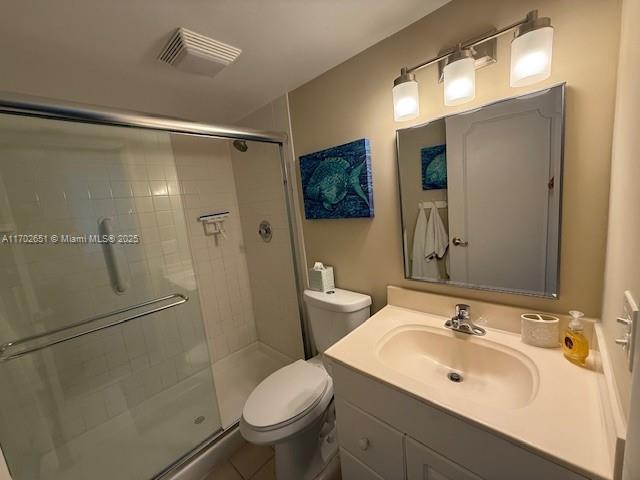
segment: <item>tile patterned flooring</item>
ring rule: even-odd
[[[229,459],[223,462],[212,470],[203,480],[276,480],[275,474],[274,451],[270,446],[259,446],[247,443],[233,454]]]
[[[206,476],[201,480],[276,480],[274,451],[272,447],[268,446],[260,446],[246,443],[229,458],[218,465]],[[318,480],[342,480],[338,458],[337,456],[318,477]]]

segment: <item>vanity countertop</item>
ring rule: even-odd
[[[480,426],[551,460],[592,478],[611,480],[613,467],[608,445],[603,407],[600,397],[598,383],[604,377],[599,367],[599,353],[593,350],[585,369],[572,364],[563,357],[561,348],[547,349],[534,347],[523,343],[518,334],[487,327],[487,335],[480,337],[453,332],[443,327],[446,317],[388,305],[355,330],[328,349],[325,354],[330,359],[405,392],[421,401]],[[483,379],[466,394],[455,393],[457,385],[436,387],[432,382],[422,381],[398,367],[394,368],[380,358],[384,342],[396,333],[407,329],[424,330],[449,338],[469,342],[518,357],[533,373],[532,395],[525,401],[516,401],[511,404],[491,405],[491,379],[483,386]],[[500,369],[494,369],[486,375],[502,375]],[[447,369],[447,365],[434,362],[438,368]],[[444,355],[456,355],[449,350]],[[459,370],[465,374],[464,367]]]

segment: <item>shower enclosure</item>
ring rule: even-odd
[[[0,98],[0,407],[0,444],[13,480],[152,479],[236,425],[248,393],[267,375],[304,354],[294,248],[294,233],[287,165],[281,154],[285,135],[201,124],[6,96]]]

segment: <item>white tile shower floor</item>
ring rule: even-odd
[[[188,378],[148,400],[71,440],[67,443],[43,455],[39,465],[28,465],[34,470],[30,475],[25,468],[21,468],[19,478],[44,478],[52,480],[111,480],[115,478],[149,478],[149,468],[165,465],[168,459],[177,459],[185,453],[185,449],[195,447],[211,433],[219,428],[220,423],[211,405],[212,385],[208,368]],[[194,423],[194,417],[205,416],[204,423]]]
[[[256,342],[220,360],[213,364],[213,374],[222,427],[226,429],[235,424],[241,416],[244,405],[249,395],[260,382],[269,375],[280,368],[292,362],[289,358],[264,344],[260,342]]]
[[[147,476],[149,465],[161,465],[164,460],[181,457],[186,446],[195,446],[209,434],[214,432],[221,426],[226,429],[235,424],[241,416],[244,403],[254,388],[272,372],[291,362],[289,358],[263,344],[257,342],[228,356],[212,365],[220,417],[219,421],[213,410],[211,382],[206,380],[210,371],[204,370],[147,401],[130,411],[125,412],[76,438],[58,449],[44,454],[39,465],[33,465],[34,473],[31,477],[66,480],[104,480],[113,478],[113,458],[118,458],[118,471],[128,478],[143,478]],[[273,465],[262,465],[259,478],[266,478]],[[201,415],[207,417],[203,423],[195,424],[193,419]],[[142,462],[132,452],[144,452],[146,461]],[[176,405],[183,406],[176,410]]]

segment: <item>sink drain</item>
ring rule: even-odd
[[[194,419],[194,424],[200,424],[204,422],[205,418],[204,416],[198,416],[198,417]]]
[[[447,376],[449,380],[455,383],[459,383],[463,381],[463,378],[461,374],[454,372],[450,372]]]

